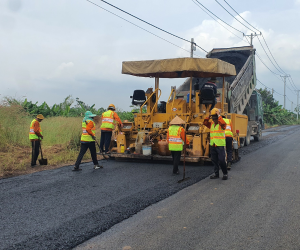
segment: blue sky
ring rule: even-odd
[[[122,61],[172,58],[177,57],[189,57],[189,53],[183,49],[189,50],[189,43],[170,36],[118,11],[98,0],[92,1],[105,8],[182,48],[181,49],[134,26],[84,0],[1,0],[0,5],[0,64],[1,70],[0,79],[1,87],[0,98],[4,96],[12,96],[20,99],[25,97],[40,104],[44,101],[51,105],[62,102],[66,96],[71,95],[91,105],[95,103],[97,108],[104,107],[111,103],[124,110],[129,110],[130,98],[134,89],[146,89],[154,85],[154,79],[140,78],[121,74]],[[190,0],[107,0],[112,4],[117,6],[149,22],[188,40],[193,37],[198,45],[209,51],[214,48],[242,46],[247,46],[246,42],[241,40],[225,29],[205,13]],[[255,27],[262,31],[275,59],[284,71],[292,76],[296,86],[300,89],[299,79],[300,60],[300,35],[298,26],[300,17],[300,0],[262,1],[226,0],[236,11]],[[257,77],[266,85],[283,95],[283,82],[257,59]],[[252,33],[226,13],[214,0],[198,0],[220,18],[247,34]],[[167,99],[172,85],[180,85],[185,79],[161,79],[160,84],[163,93],[161,100]],[[256,38],[254,45],[262,59],[272,71],[279,74],[267,57]],[[296,104],[296,93],[287,88],[287,97]],[[195,54],[200,57],[205,57],[205,53],[197,48]],[[273,96],[283,104],[283,97],[276,94]],[[286,108],[291,110],[291,102],[287,99]],[[218,0],[222,5],[230,10],[223,0]],[[288,87],[294,89],[289,82]],[[241,35],[233,30],[236,35]]]

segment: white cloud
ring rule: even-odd
[[[74,66],[74,63],[73,62],[70,62],[66,63],[62,63],[58,68],[59,71],[61,71],[65,69],[70,68]]]

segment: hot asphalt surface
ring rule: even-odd
[[[300,172],[299,144],[300,134],[299,128],[291,134],[263,148],[244,155],[241,161],[234,165],[229,174],[229,180],[225,181],[220,179],[214,180],[207,178],[182,190],[162,201],[152,205],[128,219],[114,226],[102,234],[75,248],[75,250],[162,250],[261,250],[300,250],[300,214],[299,210],[300,200],[300,184],[299,180]],[[274,133],[282,133],[284,129]]]
[[[0,180],[1,191],[0,196],[0,249],[70,249],[89,239],[106,231],[114,225],[121,222],[149,206],[168,197],[189,186],[198,182],[213,172],[213,166],[187,166],[187,176],[192,178],[180,184],[176,183],[182,176],[171,176],[172,165],[147,163],[137,163],[110,161],[103,161],[104,169],[94,170],[91,163],[83,164],[81,172],[71,172],[72,166],[21,176]],[[233,166],[240,166],[244,161],[244,156],[248,157],[255,151],[270,144],[286,140],[287,136],[292,138],[292,133],[299,133],[299,126],[292,127],[282,127],[269,134],[259,142],[255,142],[239,151],[243,159]],[[257,154],[263,155],[263,151],[257,152]]]

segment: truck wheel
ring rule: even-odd
[[[244,147],[245,142],[245,138],[240,138],[240,147]]]
[[[258,135],[254,136],[254,140],[257,141],[259,141],[262,137],[262,131],[260,128]]]
[[[247,128],[247,135],[245,139],[245,146],[246,146],[250,145],[251,137],[251,129],[249,125]]]

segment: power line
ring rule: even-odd
[[[216,0],[215,0],[222,8],[236,20],[245,27],[249,30],[250,30],[255,33],[255,31],[254,31],[245,25],[241,22],[228,11],[223,5]]]
[[[160,30],[161,31],[162,31],[179,39],[180,39],[189,43],[191,43],[192,42],[188,40],[171,33],[152,24],[142,19],[127,12],[107,2],[103,0],[99,0],[101,1],[127,14],[128,15],[129,15],[155,28]],[[195,47],[196,46],[207,53],[209,52],[207,51],[201,47],[197,45],[194,43]],[[99,7],[101,7],[92,2],[88,0],[87,1],[94,4]]]
[[[256,79],[257,81],[268,89],[269,89],[273,91],[279,95],[283,96],[285,95],[283,95],[271,88],[270,88],[261,82],[260,80]]]
[[[261,31],[260,31],[256,28],[253,26],[248,22],[241,16],[240,15],[237,11],[236,12],[234,8],[232,8],[232,7],[226,0],[222,0],[238,15],[238,16],[253,28],[259,32],[261,33]]]
[[[280,72],[281,72],[272,61],[264,47],[261,42],[258,36],[257,37],[259,42],[261,46],[266,54],[270,61],[276,69],[277,70]]]
[[[87,0],[89,2],[106,11],[110,13],[111,14],[112,14],[129,23],[147,32],[165,41],[183,50],[189,53],[191,52],[187,50],[167,40],[147,30],[137,25],[122,17],[102,7],[94,3]],[[199,55],[195,54],[196,55],[200,57]]]
[[[219,24],[235,36],[240,39],[244,41],[244,39],[240,37],[231,31],[218,21],[219,20],[214,17],[207,11],[203,8],[197,3],[196,4],[195,0],[192,0],[195,4],[197,6],[208,15],[213,19]],[[226,24],[228,25],[232,28],[234,28],[229,25],[230,24]],[[223,21],[220,19],[223,23],[225,21]]]
[[[274,57],[270,50],[268,45],[267,44],[265,39],[262,33],[261,34],[266,45],[270,53],[270,54],[277,65],[282,72],[283,73],[286,75],[287,75],[280,67]]]
[[[245,34],[241,31],[235,28],[227,23],[221,19],[208,9],[201,3],[197,0],[194,0],[209,12],[221,21],[232,28],[233,29],[243,34],[243,35]]]
[[[290,82],[297,92],[298,90],[291,76],[288,78]]]

